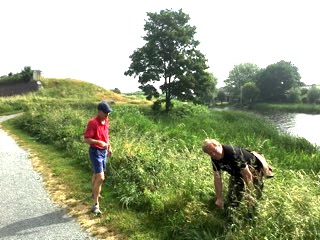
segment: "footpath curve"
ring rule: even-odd
[[[96,239],[82,229],[75,219],[67,215],[65,210],[59,207],[52,202],[44,188],[41,175],[34,170],[27,151],[19,147],[17,143],[6,132],[2,130],[0,125],[0,240],[32,239],[34,240],[39,239],[70,240],[92,239]],[[0,123],[6,120],[15,116],[15,114],[10,116],[0,116]]]

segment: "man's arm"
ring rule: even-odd
[[[112,150],[110,141],[109,140],[107,148],[108,152],[108,157],[111,157],[112,155]]]
[[[249,204],[249,205],[254,204],[255,201],[253,197],[252,198],[253,194],[252,193],[254,192],[253,177],[251,172],[247,164],[246,167],[242,169],[241,168],[241,173],[242,177],[245,182],[246,186],[246,193],[245,195],[247,200]]]
[[[247,187],[251,188],[251,187],[253,183],[253,179],[252,174],[247,164],[246,167],[242,169],[241,170],[240,172],[244,181],[245,181]]]
[[[105,141],[98,140],[91,138],[84,138],[84,142],[90,145],[92,144],[97,145],[99,145],[105,149],[109,148],[108,147],[108,143],[104,142]]]
[[[214,182],[216,197],[216,201],[215,203],[217,207],[223,209],[224,207],[223,195],[222,190],[222,182],[221,175],[219,171],[214,171]]]

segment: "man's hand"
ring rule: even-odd
[[[110,157],[112,156],[112,151],[111,146],[108,150],[107,156]]]
[[[99,141],[99,145],[105,149],[108,149],[108,144],[107,143],[103,141]]]
[[[215,204],[218,208],[223,209],[224,207],[224,202],[222,198],[217,198],[215,202]]]

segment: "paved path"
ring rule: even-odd
[[[66,215],[64,210],[55,205],[49,198],[47,193],[44,188],[41,176],[33,170],[31,162],[28,158],[28,152],[20,148],[14,140],[4,131],[0,128],[0,239],[28,239],[37,240],[52,239],[54,240],[59,239],[64,240],[75,239],[95,239],[82,230],[77,222],[72,218]],[[10,116],[0,117],[0,123],[4,120],[11,118]]]

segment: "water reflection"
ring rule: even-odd
[[[307,114],[299,113],[277,112],[263,112],[259,111],[254,113],[259,114],[275,123],[278,130],[288,133],[294,136],[301,137],[305,138],[307,140],[311,143],[320,146],[320,114]],[[232,110],[233,108],[226,107],[224,108],[211,108],[217,110]]]
[[[270,120],[274,122],[279,129],[295,136],[303,137],[310,142],[319,146],[320,146],[320,116],[318,113],[317,115],[297,113],[284,113],[278,112],[276,113],[266,113],[262,114]]]

